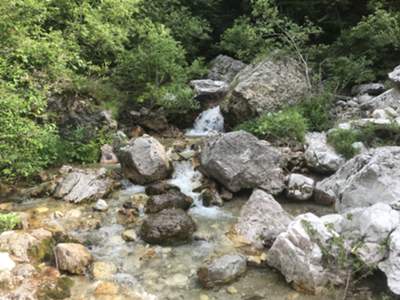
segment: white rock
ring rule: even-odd
[[[108,205],[106,201],[102,199],[99,199],[94,206],[94,209],[98,211],[107,211],[109,206]]]
[[[239,220],[235,227],[237,233],[254,246],[258,248],[263,248],[265,242],[272,242],[281,232],[285,231],[292,218],[271,195],[261,190],[255,190],[249,199],[244,205],[241,210]]]
[[[380,147],[358,155],[349,161],[344,165],[332,176],[316,184],[316,197],[320,199],[329,198],[336,202],[336,208],[338,212],[343,212],[358,207],[367,207],[379,202],[390,204],[400,199],[400,147]]]
[[[294,284],[298,289],[314,292],[319,288],[324,286],[332,280],[336,281],[330,272],[322,266],[323,254],[317,242],[323,245],[336,234],[333,230],[328,230],[320,218],[310,213],[298,216],[290,225],[287,230],[279,235],[268,253],[268,257],[267,261],[270,266],[279,270],[285,277],[287,282]],[[312,230],[313,234],[312,239],[308,233]]]
[[[16,265],[14,261],[11,259],[10,255],[6,252],[0,252],[0,273],[13,270]]]
[[[308,165],[313,169],[318,172],[323,173],[332,173],[336,171],[345,163],[345,159],[340,155],[335,152],[334,148],[327,143],[327,137],[325,133],[312,132],[306,135],[306,145],[305,158]]]
[[[384,109],[377,109],[373,111],[372,116],[373,118],[378,119],[388,119],[390,118]]]
[[[389,236],[389,257],[384,261],[379,264],[379,268],[384,272],[387,278],[387,282],[390,289],[395,295],[400,295],[400,226]]]
[[[295,200],[299,200],[303,201],[308,200],[312,197],[315,183],[313,179],[300,174],[291,174],[288,179],[288,183],[287,192],[288,197],[293,199]]]

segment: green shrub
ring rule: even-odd
[[[96,131],[95,129],[87,127],[79,127],[74,129],[68,137],[63,139],[58,143],[59,155],[59,163],[67,162],[70,163],[75,162],[87,164],[96,163],[99,161],[101,154],[101,146],[111,142],[111,138],[104,130]]]
[[[298,105],[298,109],[299,109],[306,120],[307,120],[308,128],[311,131],[324,131],[332,127],[332,120],[330,115],[330,111],[332,103],[333,96],[331,93],[325,92],[320,94],[315,95],[308,98]]]
[[[21,220],[19,216],[15,213],[4,213],[0,214],[0,233],[8,230],[12,230],[14,229],[21,224]]]
[[[17,94],[13,88],[0,82],[0,179],[10,181],[25,178],[30,176],[53,163],[57,157],[57,150],[55,146],[57,144],[58,136],[55,126],[42,120],[41,125],[34,120],[39,119],[43,117],[43,112],[45,101],[40,95],[33,93],[24,97]]]
[[[293,108],[289,108],[279,112],[273,113],[268,113],[256,119],[244,123],[238,126],[237,129],[241,129],[249,132],[259,137],[276,142],[281,142],[290,144],[304,141],[304,137],[307,130],[307,120],[303,117],[301,113]]]
[[[328,136],[328,141],[335,149],[338,153],[342,154],[345,158],[349,159],[358,154],[356,149],[355,149],[352,144],[359,141],[359,134],[356,130],[338,129],[334,129]]]
[[[328,136],[328,141],[335,149],[339,153],[348,159],[349,159],[358,154],[356,149],[351,145],[356,142],[361,142],[368,147],[377,147],[391,145],[400,145],[400,126],[394,123],[387,125],[379,125],[369,124],[363,127],[355,129],[334,129]]]

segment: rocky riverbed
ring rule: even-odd
[[[40,183],[30,188],[18,189],[1,198],[0,212],[16,212],[20,221],[17,228],[0,233],[0,299],[124,299],[147,300],[197,299],[201,300],[260,299],[311,300],[316,299],[396,299],[400,293],[400,250],[399,159],[400,147],[388,146],[366,149],[350,160],[337,153],[328,142],[326,133],[308,133],[302,147],[290,148],[272,144],[243,131],[224,132],[224,120],[220,107],[215,105],[198,116],[192,129],[169,136],[138,134],[129,140],[121,130],[115,133],[113,145],[103,146],[102,164],[90,166],[65,166],[42,175]],[[245,73],[235,78],[244,81],[228,97],[237,100],[240,94],[262,93],[253,99],[266,99],[266,89],[254,87],[270,84],[268,80],[256,76],[260,68],[287,69],[297,83],[301,75],[285,63],[271,68],[272,62],[263,62],[257,67],[237,65],[231,61],[231,67]],[[200,99],[214,99],[226,94],[228,82],[208,80],[192,82]],[[275,107],[281,99],[274,94],[272,103],[261,102],[249,112],[256,115],[258,106]],[[232,106],[236,118],[244,117],[238,106]],[[243,96],[241,102],[249,100]]]

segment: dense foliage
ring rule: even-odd
[[[107,132],[81,127],[78,123],[66,133],[59,128],[58,117],[49,110],[50,99],[66,99],[71,95],[83,101],[90,99],[99,107],[111,110],[115,116],[130,105],[164,109],[166,113],[178,118],[199,108],[187,84],[190,79],[204,74],[205,64],[218,53],[225,53],[248,62],[273,53],[289,54],[297,58],[309,73],[309,82],[314,88],[313,95],[295,112],[291,111],[263,117],[253,122],[251,130],[262,136],[288,133],[291,125],[301,126],[288,136],[301,141],[304,121],[311,130],[324,130],[330,127],[331,121],[327,113],[333,93],[346,91],[352,84],[383,79],[388,70],[398,63],[397,59],[400,55],[400,6],[398,1],[388,0],[334,1],[324,0],[302,1],[273,0],[98,0],[11,0],[0,2],[0,163],[0,178],[10,180],[25,178],[50,165],[66,161],[87,163],[97,161],[101,144],[108,140]],[[269,119],[282,123],[288,117],[293,117],[290,124],[274,129]],[[84,131],[91,132],[89,138]]]

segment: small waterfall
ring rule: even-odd
[[[215,206],[211,207],[207,207],[203,206],[203,205],[200,193],[193,191],[201,186],[202,175],[199,171],[195,170],[193,166],[191,161],[179,161],[174,163],[174,173],[171,180],[169,180],[170,183],[180,188],[181,192],[190,197],[194,200],[194,207],[190,208],[190,213],[200,216],[205,218],[212,219],[220,217],[231,217],[231,215],[226,213],[220,208]]]
[[[203,111],[195,120],[193,128],[188,130],[186,133],[187,136],[206,136],[213,133],[223,132],[224,128],[224,119],[220,110],[220,106],[216,106],[216,107]]]

